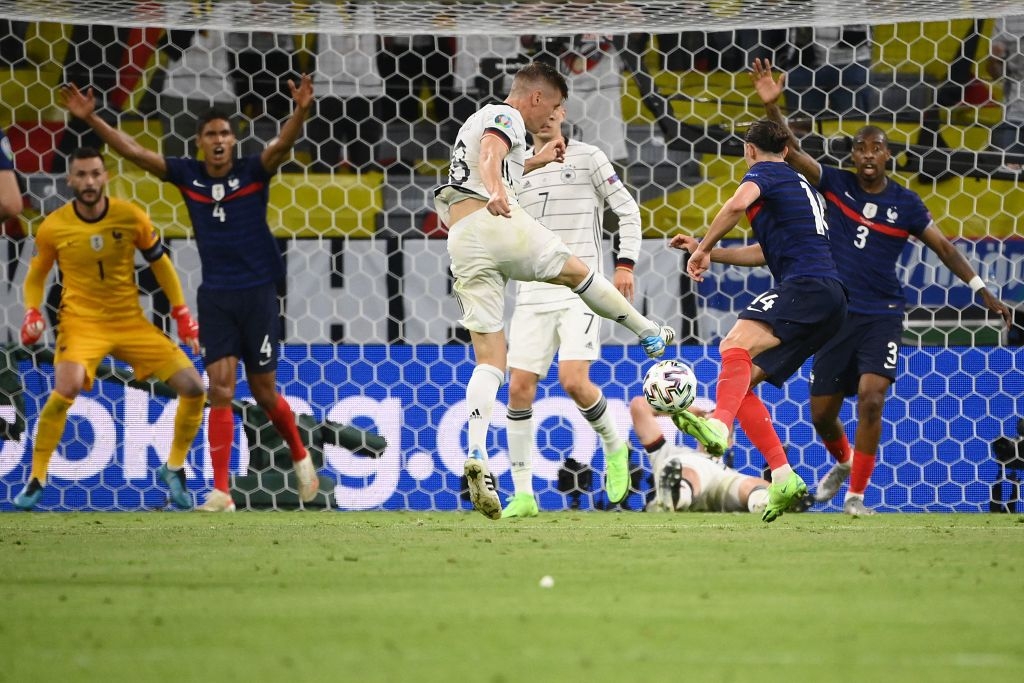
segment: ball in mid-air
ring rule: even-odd
[[[670,414],[680,412],[688,408],[695,400],[697,382],[693,370],[684,362],[672,358],[658,362],[648,369],[644,378],[643,387],[646,400],[657,411]]]

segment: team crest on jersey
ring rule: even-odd
[[[113,230],[111,234],[115,241],[120,241],[123,237],[123,233],[119,230]]]
[[[225,190],[223,184],[218,183],[213,185],[211,189],[212,198],[216,201],[219,201],[223,199],[225,195]]]
[[[234,177],[230,177],[228,181],[228,185],[231,190],[234,190],[238,188],[240,183],[239,179]]]
[[[895,207],[891,207],[886,211],[887,221],[891,223],[895,223],[898,219],[898,211]]]
[[[572,166],[565,166],[561,173],[561,178],[563,182],[568,183],[573,182],[576,178],[576,169]]]
[[[871,219],[875,217],[877,213],[878,207],[875,203],[865,203],[863,210],[863,214],[865,218]]]
[[[102,250],[104,245],[104,241],[102,235],[91,235],[90,238],[90,245],[94,251],[98,251]]]
[[[511,130],[512,128],[512,123],[511,119],[508,115],[504,114],[497,114],[494,119],[494,123],[499,127]]]
[[[14,159],[13,151],[9,139],[4,136],[0,141],[0,153],[10,161],[13,163]]]

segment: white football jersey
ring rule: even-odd
[[[679,460],[684,467],[694,470],[699,478],[700,493],[694,497],[689,507],[689,511],[698,512],[718,512],[729,511],[728,497],[730,488],[737,479],[746,476],[737,470],[725,466],[721,458],[714,458],[686,446],[666,444],[650,455],[655,483],[660,478],[662,470],[670,460]]]
[[[459,130],[453,149],[447,183],[438,188],[436,195],[449,186],[489,200],[490,196],[483,184],[479,168],[481,141],[485,134],[495,134],[507,143],[509,150],[502,163],[501,173],[510,205],[516,204],[526,156],[526,130],[522,116],[518,110],[507,104],[488,104],[470,117]]]
[[[619,216],[620,257],[636,262],[639,256],[642,233],[639,207],[620,179],[607,157],[598,147],[575,140],[568,140],[564,162],[547,164],[523,177],[518,200],[524,210],[560,237],[574,254],[599,273],[604,273],[604,260],[602,252],[603,219],[606,206]],[[517,282],[516,306],[528,306],[535,310],[556,310],[578,298],[569,288],[540,282]]]

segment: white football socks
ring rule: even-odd
[[[605,397],[603,393],[592,406],[578,409],[602,440],[604,453],[617,452],[624,444],[623,439],[619,436]]]
[[[535,438],[534,423],[532,416],[532,408],[520,410],[509,408],[507,412],[506,434],[515,494],[533,494],[532,477],[532,452]]]
[[[639,337],[653,336],[660,332],[659,326],[639,313],[615,287],[612,283],[592,269],[582,283],[572,290],[578,295],[591,310],[602,317],[623,325]]]
[[[477,449],[485,459],[487,455],[487,437],[492,413],[498,390],[504,382],[505,376],[504,371],[494,366],[479,363],[475,368],[466,388],[466,405],[468,416],[468,448],[470,455]]]

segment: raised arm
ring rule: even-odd
[[[760,197],[761,191],[757,184],[749,181],[742,183],[734,194],[723,206],[713,220],[706,236],[692,253],[687,265],[687,274],[696,281],[703,281],[703,273],[708,269],[711,260],[710,255],[715,246],[726,234],[736,226],[747,208]]]
[[[750,75],[754,88],[765,107],[767,116],[783,126],[789,135],[787,146],[790,150],[785,159],[789,165],[802,174],[814,185],[818,185],[821,178],[821,166],[816,160],[801,149],[799,142],[789,127],[785,117],[778,105],[778,100],[783,91],[785,80],[785,73],[781,72],[777,81],[772,75],[771,61],[755,58]]]
[[[710,262],[745,267],[754,267],[766,265],[762,247],[759,243],[736,247],[714,247],[710,252]],[[689,235],[677,234],[669,242],[670,247],[687,251],[692,253],[696,250],[700,243],[697,239]]]
[[[289,78],[288,86],[295,105],[292,113],[283,125],[277,138],[270,142],[261,154],[261,164],[268,173],[273,174],[284,162],[302,133],[305,120],[313,102],[313,89],[311,77],[303,73],[298,86]]]
[[[985,306],[991,311],[1001,316],[1008,329],[1012,323],[1012,314],[1008,307],[1002,302],[988,289],[967,260],[945,236],[933,222],[922,233],[920,237],[922,242],[937,254],[946,267],[963,281],[969,285],[976,294],[980,292]]]
[[[61,104],[74,116],[82,120],[93,129],[105,144],[142,169],[155,175],[162,180],[166,177],[167,169],[164,157],[144,147],[132,137],[106,123],[95,111],[95,101],[92,88],[88,88],[83,93],[75,84],[61,85],[58,97]]]

